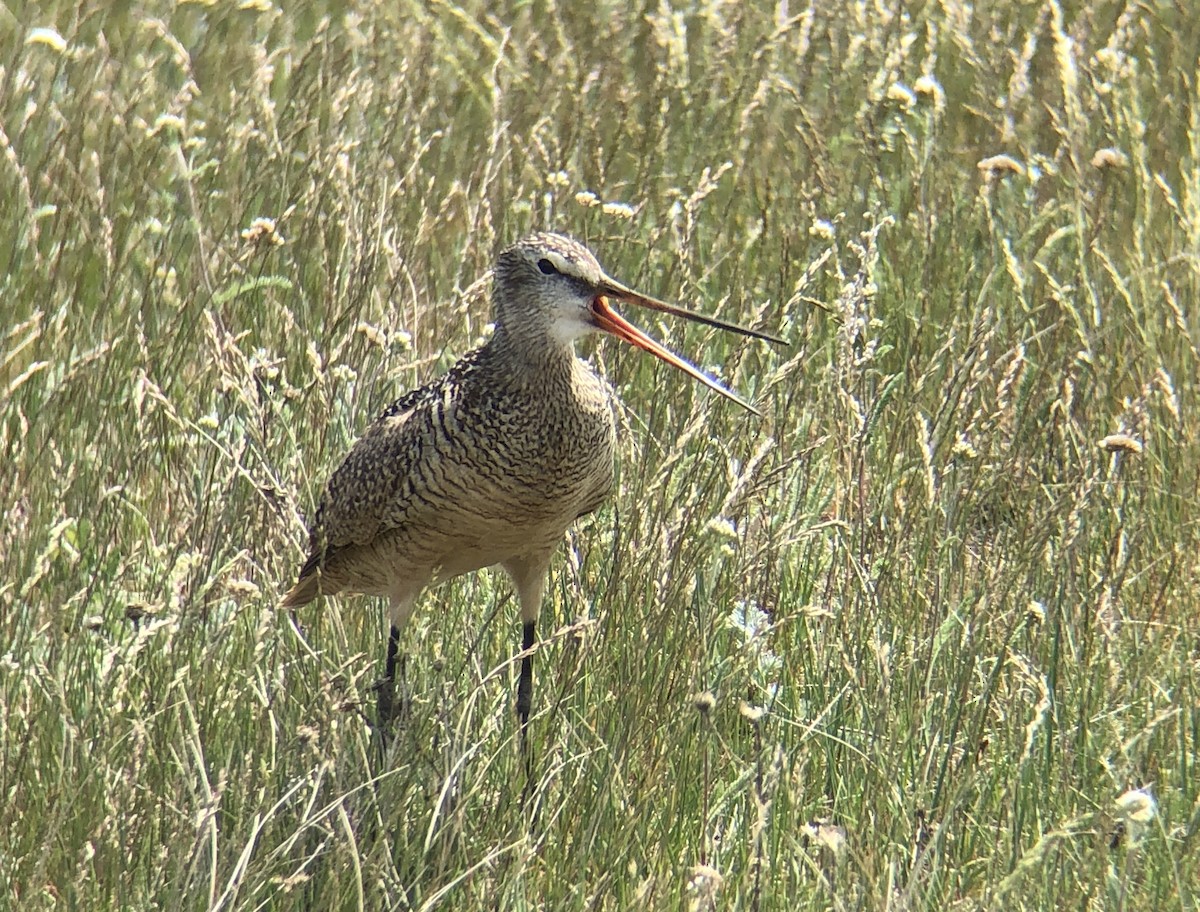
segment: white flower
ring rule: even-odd
[[[808,232],[810,236],[817,237],[826,240],[832,240],[835,235],[835,227],[832,222],[824,219],[816,219],[809,228]]]
[[[720,537],[734,541],[737,541],[738,535],[736,527],[732,521],[723,517],[715,517],[706,524],[706,531],[711,532]]]
[[[1147,788],[1128,790],[1116,799],[1117,810],[1127,828],[1130,844],[1137,845],[1144,837],[1149,826],[1157,816],[1157,802]]]
[[[723,884],[723,876],[714,868],[705,864],[697,864],[691,870],[687,888],[689,895],[689,909],[698,912],[715,909],[717,896]]]
[[[801,826],[801,832],[816,844],[830,851],[836,860],[840,860],[847,846],[847,832],[843,827],[824,821],[815,820]]]

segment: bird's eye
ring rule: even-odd
[[[543,258],[538,261],[538,267],[541,272],[546,275],[552,275],[559,274],[559,271],[553,263],[547,258]]]

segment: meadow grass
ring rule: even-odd
[[[1196,909],[1200,864],[1197,367],[1200,360],[1200,22],[1186,3],[892,4],[490,4],[42,3],[0,10],[0,446],[0,814],[0,907],[18,909]],[[532,785],[518,754],[513,706],[516,606],[504,578],[483,573],[428,592],[406,639],[411,711],[383,762],[367,725],[384,646],[383,606],[363,598],[330,599],[290,615],[275,609],[304,555],[304,518],[343,451],[387,402],[445,368],[489,332],[488,267],[498,248],[534,228],[583,238],[613,273],[647,292],[785,334],[786,351],[653,320],[651,328],[760,405],[760,421],[614,341],[585,345],[624,398],[617,490],[610,504],[574,527],[556,561],[537,659]]]

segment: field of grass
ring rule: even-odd
[[[307,3],[285,11],[267,0],[130,4],[48,0],[0,9],[0,751],[0,909],[1192,910],[1200,903],[1200,92],[1200,22],[1189,2],[910,3],[645,4]],[[617,491],[610,504],[572,529],[555,563],[536,666],[533,782],[527,784],[512,709],[519,621],[508,581],[487,571],[428,592],[406,637],[412,709],[384,763],[368,726],[384,648],[384,606],[364,598],[329,599],[290,615],[275,608],[304,555],[304,518],[337,460],[374,414],[405,390],[434,376],[489,333],[488,268],[497,249],[534,228],[581,237],[615,275],[649,293],[786,335],[785,350],[663,321],[642,323],[760,405],[760,420],[613,340],[584,345],[624,399]]]

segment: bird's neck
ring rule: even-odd
[[[530,414],[539,414],[550,425],[572,420],[580,414],[607,416],[602,421],[610,421],[609,388],[599,377],[588,362],[576,356],[573,343],[562,345],[530,345],[523,339],[515,339],[498,329],[481,353],[488,366],[481,376],[486,376],[491,394],[506,398],[513,397],[526,403]]]
[[[563,343],[545,336],[533,338],[523,335],[515,335],[499,324],[494,334],[487,344],[489,355],[500,363],[508,364],[512,372],[533,378],[555,379],[569,377],[574,368],[574,363],[577,359],[573,343]]]

